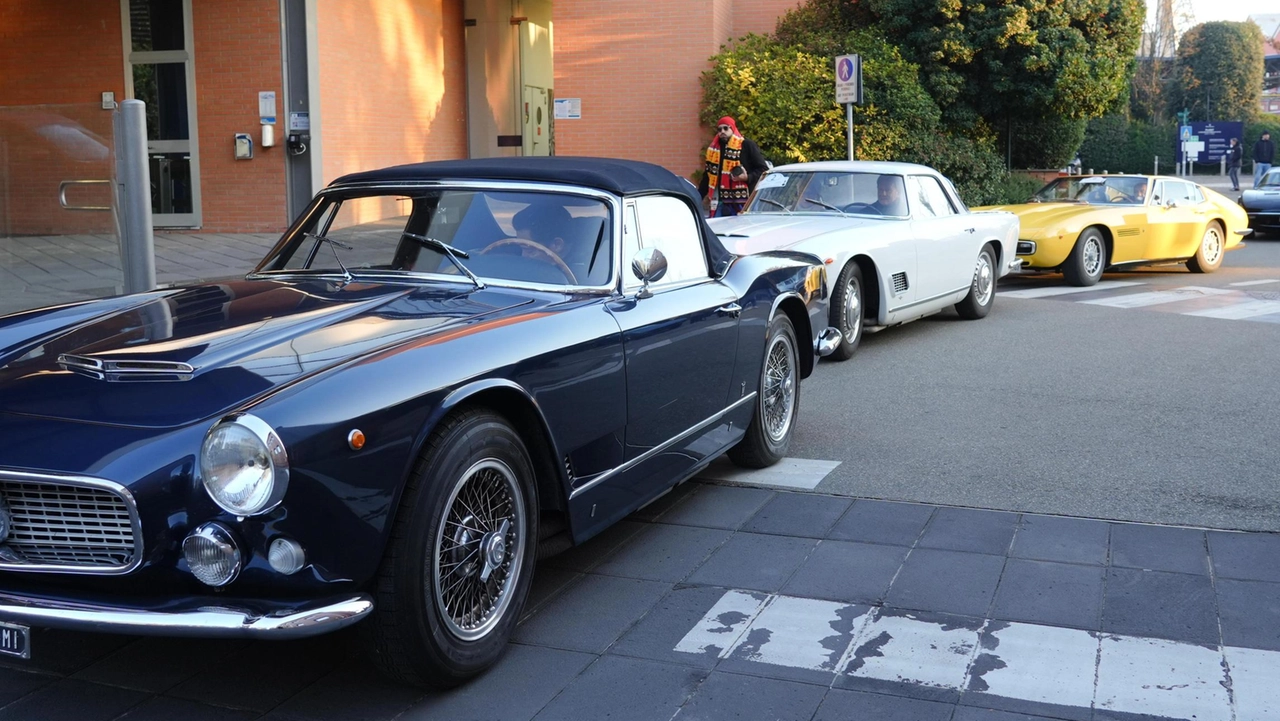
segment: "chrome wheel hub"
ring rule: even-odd
[[[768,435],[775,442],[779,442],[787,436],[794,414],[794,403],[796,391],[796,378],[795,349],[789,337],[782,335],[772,341],[766,358],[764,384],[763,415],[764,425]]]
[[[1086,273],[1090,276],[1098,275],[1102,269],[1102,249],[1100,240],[1095,237],[1087,239],[1084,249],[1084,268]]]
[[[860,304],[860,290],[858,282],[854,279],[850,281],[846,290],[845,317],[842,325],[845,336],[851,340],[855,338],[860,327],[862,319]]]
[[[457,481],[447,502],[437,538],[433,563],[432,591],[445,626],[451,634],[465,641],[475,641],[487,635],[506,614],[520,576],[525,538],[523,498],[514,472],[502,461],[490,458],[476,463]]]
[[[1222,245],[1220,236],[1215,228],[1209,228],[1206,232],[1202,242],[1202,253],[1206,261],[1211,265],[1216,264],[1222,252]]]
[[[973,288],[977,299],[980,305],[985,305],[990,301],[993,290],[993,271],[989,257],[985,252],[980,254],[973,282]]]

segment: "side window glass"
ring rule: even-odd
[[[647,248],[652,247],[661,251],[667,260],[668,270],[659,284],[663,285],[708,278],[709,274],[698,224],[691,210],[687,204],[676,198],[660,196],[636,198],[635,206],[639,223],[641,246]]]
[[[927,199],[933,214],[939,217],[955,215],[957,211],[952,206],[944,191],[935,178],[927,176],[919,176],[917,179],[923,190],[923,194]]]
[[[922,219],[936,217],[940,214],[935,211],[932,200],[929,196],[920,176],[911,176],[906,179],[910,205],[915,211],[916,217]]]

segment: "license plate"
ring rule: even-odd
[[[12,656],[26,659],[30,659],[30,631],[28,627],[14,624],[0,622],[0,655]]]

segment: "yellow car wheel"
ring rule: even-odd
[[[1069,284],[1081,287],[1094,285],[1100,280],[1106,265],[1106,242],[1099,228],[1091,227],[1082,232],[1062,268],[1064,276]]]
[[[1200,273],[1209,273],[1215,271],[1221,266],[1225,250],[1225,244],[1222,228],[1217,221],[1213,221],[1207,226],[1200,245],[1195,255],[1187,261],[1187,267],[1191,272]]]

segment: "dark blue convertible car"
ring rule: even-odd
[[[349,175],[324,190],[247,278],[58,306],[0,318],[0,652],[30,654],[29,625],[146,634],[285,638],[324,633],[353,624],[379,666],[396,678],[423,685],[455,685],[495,663],[519,618],[538,555],[581,542],[690,477],[723,452],[744,466],[765,467],[785,454],[796,424],[800,380],[841,340],[826,324],[824,269],[816,258],[782,252],[735,258],[703,223],[689,183],[656,166],[628,161],[553,158],[429,163]]]

